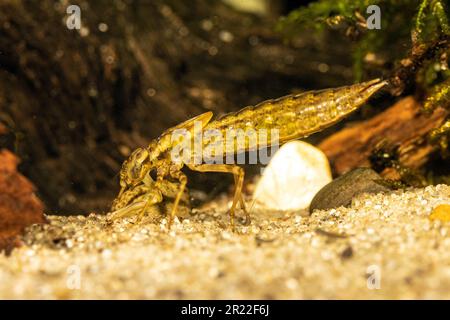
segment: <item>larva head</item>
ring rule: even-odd
[[[120,184],[123,190],[129,186],[135,185],[143,180],[143,179],[148,172],[149,163],[148,165],[149,151],[144,148],[139,148],[135,150],[123,164],[120,173]]]

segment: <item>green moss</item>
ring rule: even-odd
[[[350,48],[353,61],[353,75],[356,82],[372,76],[376,73],[404,83],[414,81],[410,87],[415,89],[418,96],[424,96],[424,109],[430,113],[439,106],[450,110],[450,45],[449,2],[444,0],[318,0],[305,7],[300,7],[279,21],[277,28],[287,39],[301,35],[301,31],[308,29],[320,32],[327,30],[339,31],[343,38],[348,38],[353,44]],[[443,158],[450,154],[450,118],[444,124],[430,133],[430,141],[439,147],[440,153]],[[366,11],[369,5],[378,5],[381,10],[381,30],[369,30],[365,22],[369,15]],[[375,64],[371,62],[374,58],[379,60]]]
[[[305,7],[301,7],[291,12],[288,16],[281,18],[276,29],[287,38],[294,37],[306,29],[312,29],[320,32],[327,28],[344,30],[343,34],[352,38],[354,42],[352,53],[354,64],[354,80],[361,80],[364,76],[367,67],[364,59],[369,52],[386,58],[389,65],[396,65],[400,59],[408,55],[414,45],[429,43],[449,34],[448,9],[442,0],[320,0],[312,3]],[[369,16],[366,12],[369,5],[378,5],[381,10],[381,30],[369,30],[365,25],[365,19]],[[413,34],[413,42],[410,41]]]

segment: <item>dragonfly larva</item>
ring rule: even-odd
[[[220,172],[234,174],[235,190],[230,212],[230,223],[234,228],[234,216],[238,202],[249,220],[241,192],[244,180],[244,170],[236,164],[208,163],[208,157],[212,153],[202,154],[203,163],[193,161],[195,155],[190,155],[185,162],[173,161],[173,151],[183,143],[183,139],[174,139],[174,133],[182,129],[192,132],[197,123],[202,132],[214,131],[221,133],[213,138],[206,136],[201,139],[202,150],[211,150],[210,146],[213,142],[217,150],[225,153],[221,155],[240,153],[272,146],[276,135],[270,134],[271,130],[277,130],[276,140],[281,144],[293,140],[303,138],[328,127],[341,120],[360,107],[375,93],[388,83],[379,78],[363,83],[336,88],[300,93],[262,102],[255,106],[250,106],[211,121],[213,112],[204,113],[165,131],[159,138],[152,141],[149,146],[135,150],[123,164],[120,174],[121,190],[111,209],[121,213],[117,216],[137,214],[139,219],[143,216],[148,208],[164,200],[165,187],[164,183],[169,178],[175,181],[178,189],[169,219],[169,229],[177,210],[177,207],[186,187],[187,177],[181,170],[185,165],[192,170],[200,172]],[[254,139],[246,139],[244,144],[239,143],[237,134],[230,142],[227,137],[230,128],[234,130],[265,130],[269,133],[266,140]],[[151,174],[157,178],[151,179]],[[188,139],[195,139],[191,135]],[[218,154],[212,154],[215,158]]]

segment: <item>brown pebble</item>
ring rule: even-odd
[[[23,176],[17,172],[18,158],[12,153],[6,150],[1,150],[0,153],[0,251],[5,250],[7,254],[15,247],[20,244],[20,240],[19,236],[24,230],[28,226],[35,223],[44,223],[43,205],[39,199],[34,195],[35,187]]]

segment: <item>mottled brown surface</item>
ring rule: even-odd
[[[433,145],[428,144],[426,138],[428,132],[437,127],[442,123],[446,116],[447,112],[443,109],[437,109],[432,115],[426,115],[421,112],[421,105],[412,97],[406,97],[375,117],[348,128],[344,129],[329,137],[320,143],[318,147],[326,154],[330,161],[334,172],[337,174],[342,174],[354,168],[364,166],[370,166],[368,158],[377,143],[385,139],[400,145],[400,161],[405,165],[414,168],[419,168],[427,161],[430,154],[434,149]]]
[[[43,206],[39,199],[34,195],[35,187],[23,176],[17,172],[18,158],[13,154],[6,150],[1,150],[0,153],[0,250],[11,251],[13,247],[19,245],[18,235],[29,225],[36,223],[44,223],[45,219],[43,215]]]

